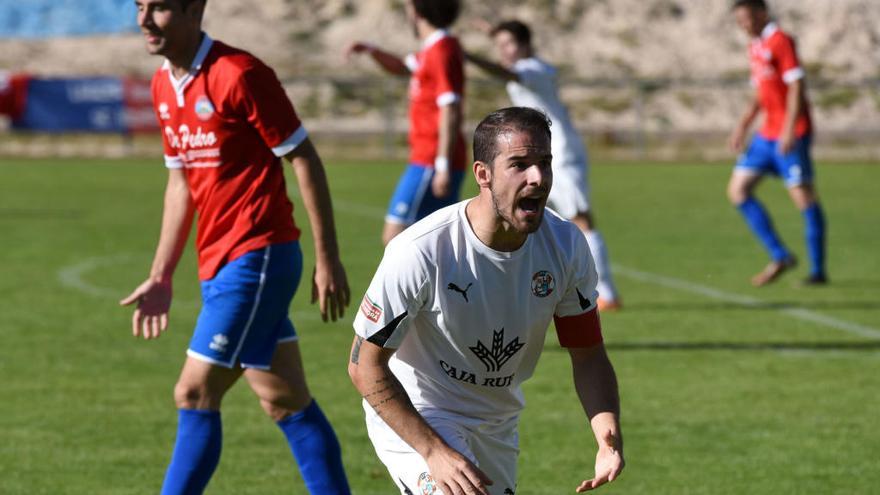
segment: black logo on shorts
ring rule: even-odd
[[[519,337],[517,337],[505,345],[504,342],[504,328],[497,331],[493,331],[493,337],[491,350],[486,347],[482,342],[478,340],[477,345],[469,348],[483,363],[486,367],[488,372],[495,372],[500,371],[504,364],[520,350],[525,344],[519,342]]]
[[[582,310],[585,310],[592,305],[592,302],[588,299],[584,297],[578,288],[576,288],[576,290],[579,301],[580,306]]]
[[[463,297],[466,303],[469,303],[467,292],[474,283],[469,283],[465,289],[462,289],[454,283],[449,283],[446,290],[451,290],[460,293]]]

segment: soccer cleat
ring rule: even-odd
[[[823,274],[811,274],[800,282],[799,285],[803,287],[810,287],[823,286],[828,284],[828,278]]]
[[[778,278],[785,272],[793,268],[797,265],[797,260],[793,255],[789,255],[789,257],[780,261],[771,261],[761,272],[754,276],[751,280],[752,285],[756,287],[760,287],[768,284],[774,281]]]
[[[622,308],[622,304],[619,298],[615,299],[609,299],[597,298],[597,308],[599,312],[614,312],[618,311]]]

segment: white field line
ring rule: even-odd
[[[733,303],[748,307],[766,307],[767,303],[759,299],[723,291],[707,286],[694,283],[684,280],[646,272],[614,264],[612,269],[615,273],[628,278],[706,297],[712,299]],[[802,308],[783,308],[776,308],[775,311],[790,317],[864,337],[880,339],[880,330],[867,326],[835,318]]]

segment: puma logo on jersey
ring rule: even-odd
[[[588,299],[583,296],[579,289],[580,288],[576,288],[576,292],[578,297],[580,306],[582,310],[586,310],[588,308],[592,305],[592,302]]]
[[[468,347],[483,363],[486,367],[488,372],[495,372],[500,371],[504,364],[518,352],[525,344],[519,342],[519,337],[515,338],[505,345],[504,342],[504,328],[497,331],[493,331],[493,337],[491,350],[478,340],[476,346]]]
[[[467,292],[474,283],[469,283],[465,289],[462,289],[453,283],[449,283],[446,290],[451,290],[460,293],[463,297],[466,303],[469,302],[468,295],[467,297]]]

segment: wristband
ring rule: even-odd
[[[444,173],[448,172],[449,168],[449,162],[447,157],[443,156],[439,156],[435,158],[434,165],[435,171],[438,173]]]

